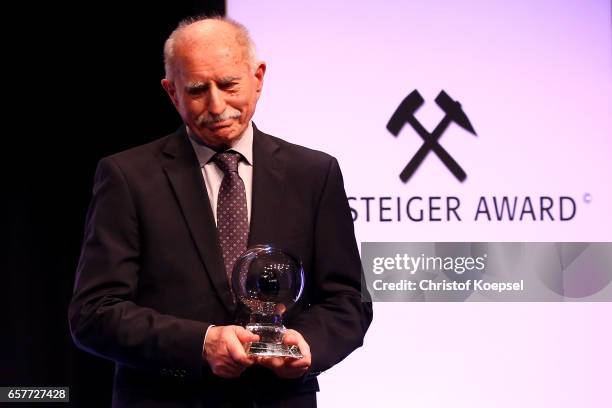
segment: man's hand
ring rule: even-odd
[[[206,338],[204,348],[204,357],[210,366],[214,374],[226,378],[234,378],[239,376],[248,367],[256,362],[247,356],[243,343],[258,341],[260,337],[239,326],[214,326],[209,329]]]
[[[299,359],[272,357],[261,357],[258,359],[258,363],[272,370],[278,377],[290,379],[291,378],[297,378],[305,374],[310,367],[311,363],[311,355],[309,346],[300,333],[294,330],[290,329],[286,331],[282,342],[287,345],[297,345],[304,358]]]

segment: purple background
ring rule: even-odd
[[[612,49],[609,1],[389,1],[385,2],[335,1],[296,2],[229,0],[227,14],[248,26],[258,46],[259,54],[268,64],[263,95],[254,119],[261,129],[299,144],[329,152],[341,161],[348,196],[412,196],[453,195],[460,198],[463,222],[366,222],[362,216],[355,222],[358,241],[612,241],[612,191],[610,187],[612,140]],[[608,384],[612,368],[611,303],[519,303],[439,304],[393,303],[375,305],[375,318],[364,347],[321,378],[320,406],[459,407],[608,407],[612,402]],[[469,175],[465,183],[459,183],[435,155],[430,154],[407,185],[399,181],[398,174],[423,142],[408,125],[396,139],[386,131],[385,124],[401,100],[413,89],[418,89],[426,101],[416,117],[431,132],[443,116],[433,100],[442,88],[461,103],[477,132],[478,138],[452,125],[439,141]],[[479,196],[572,196],[578,206],[575,218],[567,222],[473,222]],[[590,204],[581,199],[586,192],[592,196]]]

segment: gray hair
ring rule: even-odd
[[[189,26],[195,23],[211,20],[223,21],[233,27],[236,31],[236,41],[244,50],[246,59],[251,69],[255,70],[257,59],[255,46],[246,27],[240,23],[232,19],[221,16],[209,16],[201,15],[186,18],[179,22],[177,28],[173,31],[165,42],[164,47],[164,65],[166,78],[171,80],[173,76],[173,69],[175,66],[175,48],[176,42],[182,32]]]

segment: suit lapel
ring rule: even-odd
[[[253,177],[250,232],[249,239],[249,246],[260,244],[271,243],[278,238],[277,229],[283,194],[285,169],[284,164],[279,157],[279,146],[270,136],[261,132],[253,125],[254,134],[253,145]]]
[[[225,270],[214,217],[197,158],[187,137],[186,132],[183,127],[171,136],[164,150],[163,167],[178,201],[196,247],[208,273],[215,289],[224,305],[230,313],[234,312],[235,306]]]

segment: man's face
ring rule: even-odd
[[[182,118],[193,134],[210,146],[222,148],[232,146],[245,130],[254,113],[256,104],[261,92],[266,65],[262,63],[255,67],[251,67],[243,48],[236,43],[232,35],[225,39],[222,37],[201,43],[198,39],[191,41],[185,41],[177,45],[175,53],[176,57],[173,77],[172,81],[165,79],[161,82]]]

